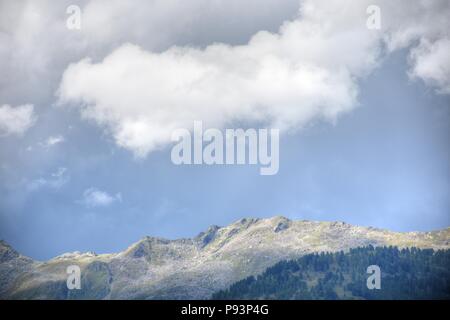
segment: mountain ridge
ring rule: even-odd
[[[263,219],[255,218],[243,218],[227,226],[221,227],[213,225],[193,238],[187,238],[171,240],[157,237],[145,237],[134,243],[124,250],[116,253],[97,254],[93,252],[79,252],[65,253],[46,261],[36,261],[21,255],[3,241],[0,251],[0,298],[13,299],[38,299],[42,298],[61,299],[81,299],[85,298],[106,299],[207,299],[215,292],[251,275],[260,274],[267,268],[282,260],[297,258],[309,253],[320,252],[332,252],[370,245],[446,249],[450,247],[450,228],[428,232],[394,232],[383,229],[356,226],[341,222],[325,222],[302,220],[291,220],[281,216]],[[79,265],[82,271],[82,290],[68,291],[66,287],[66,267],[73,264]]]

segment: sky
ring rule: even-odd
[[[226,225],[244,217],[269,217],[280,215],[293,219],[338,221],[399,231],[428,231],[450,227],[449,173],[450,101],[450,30],[448,1],[377,1],[375,12],[371,1],[228,0],[76,1],[0,1],[0,236],[23,254],[43,260],[71,251],[119,252],[146,235],[174,238],[193,237],[211,225]],[[276,128],[280,130],[280,168],[276,175],[262,176],[257,165],[174,165],[171,160],[171,135],[176,128],[191,128],[196,119],[211,128]],[[73,20],[73,5],[80,9],[80,28],[71,28]]]

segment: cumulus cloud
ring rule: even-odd
[[[295,12],[299,0],[188,0],[132,0],[128,1],[114,0],[61,0],[56,2],[51,0],[18,0],[16,1],[0,1],[0,74],[9,76],[0,77],[0,98],[5,101],[25,96],[35,103],[48,102],[57,86],[61,75],[68,63],[79,60],[87,55],[97,58],[101,58],[126,41],[136,43],[148,49],[160,51],[176,43],[187,43],[206,44],[215,41],[246,41],[250,35],[263,28],[277,27],[281,21]],[[69,5],[78,5],[82,11],[82,30],[71,31],[66,28],[66,10]]]
[[[16,107],[12,107],[7,104],[0,106],[0,136],[13,135],[23,135],[35,122],[34,107],[30,104],[21,105]]]
[[[68,67],[64,74],[59,91],[62,102],[75,102],[84,107],[83,115],[98,122],[112,132],[117,144],[134,152],[136,156],[144,156],[169,142],[173,130],[180,127],[190,128],[194,120],[202,120],[213,126],[221,127],[234,120],[269,123],[282,129],[298,128],[316,117],[333,120],[341,113],[352,109],[355,105],[357,94],[356,79],[370,71],[374,67],[378,53],[373,39],[375,35],[365,28],[366,15],[357,15],[347,21],[340,18],[330,20],[328,24],[317,24],[319,12],[306,7],[301,19],[285,23],[277,33],[259,32],[245,45],[237,46],[214,44],[202,49],[187,47],[174,47],[162,53],[149,52],[129,43],[120,47],[98,64],[86,59]],[[336,5],[332,14],[348,16],[351,9]]]
[[[424,39],[420,43],[420,45],[412,50],[410,57],[412,64],[412,69],[409,75],[413,78],[419,78],[429,85],[435,87],[438,93],[446,94],[450,94],[450,39],[446,38],[444,39],[440,39],[434,42]]]
[[[115,202],[122,202],[122,197],[120,192],[113,196],[104,191],[99,190],[91,187],[84,191],[82,200],[80,202],[88,207],[104,207],[109,206]]]
[[[233,121],[262,121],[287,129],[299,129],[314,118],[333,119],[357,106],[358,80],[372,71],[386,54],[404,48],[410,51],[410,75],[412,79],[420,79],[440,93],[448,93],[449,74],[445,59],[449,38],[449,4],[447,0],[419,1],[412,4],[406,0],[381,0],[376,3],[381,8],[382,30],[372,31],[366,29],[367,8],[373,1],[251,0],[189,0],[118,1],[114,0],[50,1],[0,1],[0,54],[0,73],[11,76],[0,78],[0,98],[12,99],[25,93],[36,100],[55,89],[64,70],[63,80],[59,85],[60,102],[80,105],[86,118],[93,119],[110,132],[119,146],[129,149],[141,157],[167,144],[170,132],[174,127],[188,126],[192,119],[202,119],[217,127]],[[65,9],[73,3],[82,8],[82,28],[78,32],[65,29]],[[276,31],[275,25],[283,21],[290,18]],[[296,17],[294,8],[300,4],[300,9]],[[68,63],[78,61],[67,68]],[[259,31],[269,28],[271,32]]]
[[[407,72],[412,79],[419,79],[424,80],[425,84],[433,88],[439,93],[446,94],[450,94],[450,63],[448,57],[450,53],[450,19],[447,18],[450,14],[450,2],[445,0],[431,0],[429,1],[422,1],[414,4],[410,3],[393,1],[382,2],[382,16],[385,27],[385,32],[383,32],[383,39],[389,51],[393,51],[405,48],[409,48],[409,62],[410,68]]]
[[[448,71],[426,61],[446,52],[448,7],[445,1],[423,1],[412,7],[405,1],[381,1],[383,30],[375,31],[366,29],[366,10],[370,1],[308,1],[302,1],[299,17],[282,25],[277,33],[261,31],[255,34],[247,44],[235,46],[217,43],[203,49],[183,46],[175,46],[163,52],[152,52],[132,44],[124,44],[105,57],[102,62],[94,62],[88,58],[70,65],[64,73],[59,89],[60,103],[74,103],[81,107],[83,116],[94,120],[110,132],[118,145],[132,151],[137,157],[143,157],[170,142],[171,132],[178,127],[190,128],[194,120],[202,120],[215,127],[222,127],[235,120],[265,123],[283,129],[297,129],[314,119],[320,118],[334,121],[339,115],[357,106],[358,80],[370,73],[381,59],[385,45],[391,51],[410,46],[422,39],[433,39],[435,46],[422,48],[423,44],[412,51],[413,75],[423,79],[443,92],[449,77]],[[431,24],[423,20],[423,16],[435,19]]]

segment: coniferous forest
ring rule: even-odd
[[[232,285],[228,289],[216,292],[211,298],[216,299],[360,299],[450,299],[450,250],[439,250],[411,248],[398,249],[397,247],[377,247],[370,246],[352,249],[348,252],[309,254],[296,260],[282,261],[269,268],[262,274],[255,277],[251,276]],[[367,279],[372,275],[366,271],[369,265],[376,265],[380,267],[381,273],[381,284],[380,289],[369,289],[367,285]]]

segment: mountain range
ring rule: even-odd
[[[227,288],[234,283],[253,275],[261,274],[268,268],[283,260],[296,259],[311,253],[348,251],[352,248],[371,246],[375,247],[394,246],[399,248],[450,249],[450,228],[429,232],[394,232],[376,228],[355,226],[342,222],[293,221],[281,216],[266,219],[244,218],[224,227],[212,226],[194,238],[171,240],[147,236],[119,253],[98,254],[91,252],[82,253],[78,252],[66,253],[46,261],[37,261],[20,254],[4,241],[0,241],[0,299],[209,299],[216,292]],[[66,272],[69,265],[78,265],[81,271],[81,289],[68,290],[66,282],[68,276]]]

